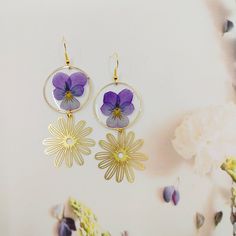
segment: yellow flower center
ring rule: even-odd
[[[117,107],[117,108],[114,109],[112,113],[114,117],[116,117],[121,118],[122,114],[121,109]]]
[[[127,160],[129,157],[126,151],[127,150],[121,149],[119,150],[118,150],[113,154],[115,159],[119,162],[123,162],[127,161]]]
[[[67,91],[65,94],[65,98],[68,100],[72,100],[73,98],[73,93],[72,95],[71,91]]]

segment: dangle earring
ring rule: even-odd
[[[117,72],[119,64],[118,55],[114,54],[116,58],[116,64],[113,77],[113,83],[108,84],[100,90],[94,101],[94,108],[95,114],[99,122],[104,126],[117,132],[117,137],[110,133],[107,133],[106,138],[108,140],[100,140],[99,144],[104,151],[96,153],[95,159],[99,161],[98,167],[102,169],[107,169],[104,178],[109,181],[114,175],[117,182],[122,182],[125,176],[129,183],[130,182],[134,182],[135,177],[134,173],[134,169],[140,170],[144,170],[145,166],[142,162],[148,159],[145,154],[144,154],[139,151],[144,142],[142,139],[135,140],[135,133],[132,131],[126,133],[126,129],[132,125],[137,119],[141,111],[141,100],[136,91],[129,85],[119,81]]]
[[[66,43],[64,42],[65,63],[66,65],[59,68],[52,72],[45,81],[43,94],[46,102],[54,111],[64,114],[68,117],[64,118],[60,116],[56,122],[49,125],[48,130],[52,136],[43,140],[43,144],[46,146],[45,152],[47,155],[54,156],[54,165],[59,168],[64,161],[67,167],[71,167],[75,161],[78,165],[84,165],[84,160],[83,156],[91,153],[90,147],[95,146],[95,141],[87,137],[92,132],[92,128],[86,126],[86,121],[82,120],[78,122],[73,121],[75,112],[81,110],[88,101],[91,89],[90,79],[86,73],[80,69],[70,64],[70,60],[67,51]]]

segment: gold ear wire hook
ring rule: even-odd
[[[116,61],[116,64],[114,70],[113,78],[116,84],[117,84],[118,78],[118,74],[117,73],[119,65],[118,55],[119,54],[115,53],[114,52],[113,57],[115,57]]]
[[[70,60],[67,52],[67,48],[65,39],[63,38],[64,52],[65,57],[66,65],[70,65]]]

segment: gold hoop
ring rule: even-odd
[[[46,89],[49,81],[52,76],[56,73],[65,69],[72,70],[76,70],[85,74],[88,79],[88,82],[89,92],[88,96],[84,102],[78,109],[72,110],[71,109],[70,113],[74,113],[82,109],[88,102],[89,101],[92,87],[91,85],[90,78],[85,71],[84,71],[77,67],[70,65],[67,65],[60,67],[55,70],[50,74],[49,75],[46,80],[43,87],[43,96],[45,100],[49,107],[55,111],[60,113],[63,114],[67,114],[68,112],[68,111],[57,108],[52,105],[49,101],[46,94]]]

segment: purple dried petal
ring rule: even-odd
[[[106,116],[110,116],[111,115],[113,110],[113,106],[111,104],[105,103],[105,105],[104,103],[100,109],[102,113]]]
[[[215,226],[217,226],[221,221],[223,217],[223,213],[224,212],[220,211],[216,213],[214,218]]]
[[[174,186],[168,186],[164,188],[163,193],[163,198],[165,201],[166,202],[170,202],[172,198],[172,196],[174,192],[175,191]]]
[[[232,30],[234,26],[233,22],[229,20],[226,20],[223,26],[223,33],[226,33]]]
[[[66,223],[66,222],[62,220],[59,225],[58,232],[59,236],[71,236],[72,234],[72,232],[69,227]]]
[[[75,231],[76,231],[76,227],[74,219],[70,218],[65,218],[63,219],[65,223],[69,226],[70,230]]]
[[[72,84],[70,77],[69,77],[66,82],[66,89],[65,87],[66,91],[67,91],[71,90]]]
[[[134,106],[132,103],[127,105],[124,106],[124,104],[121,108],[122,112],[122,114],[127,116],[131,114],[132,114],[132,113],[134,110]]]
[[[111,128],[122,128],[126,127],[129,123],[129,120],[127,116],[123,116],[119,118],[118,117],[114,117],[112,114],[110,117],[109,116],[106,122],[107,126]]]
[[[106,104],[109,104],[113,106],[114,109],[117,103],[118,98],[117,94],[111,91],[110,91],[104,94],[103,102]]]
[[[64,99],[61,103],[60,105],[61,109],[68,111],[74,110],[79,108],[80,107],[80,103],[75,97],[71,100]]]
[[[126,104],[126,106],[130,104],[132,101],[133,97],[133,93],[128,89],[124,89],[118,94],[120,102],[120,106],[123,106],[121,105]]]
[[[68,75],[62,72],[59,72],[55,74],[52,80],[53,85],[57,88],[64,90],[66,85],[66,82],[69,77]]]
[[[178,190],[175,190],[172,196],[172,198],[174,205],[177,205],[180,199],[180,195]]]
[[[77,72],[70,75],[71,82],[71,86],[72,88],[77,85],[79,85],[83,87],[86,85],[88,79],[86,75],[84,73],[80,72]]]
[[[55,88],[53,91],[54,98],[59,101],[63,100],[63,99],[65,95],[65,90],[59,89],[60,88]]]
[[[83,95],[84,91],[84,87],[79,85],[75,85],[77,86],[72,87],[71,92],[73,95],[73,96],[77,96],[78,97]]]

